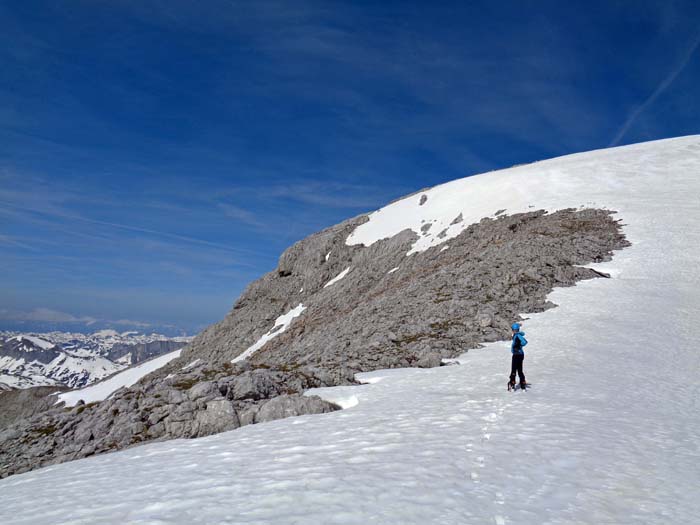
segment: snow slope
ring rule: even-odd
[[[407,226],[420,228],[420,220],[453,220],[461,210],[467,223],[506,207],[510,213],[534,207],[557,208],[587,204],[617,209],[633,246],[618,253],[611,262],[594,265],[614,278],[580,282],[576,287],[556,290],[549,298],[561,306],[533,316],[523,324],[530,343],[526,348],[525,371],[534,388],[526,392],[506,392],[510,355],[508,342],[490,344],[461,356],[461,366],[381,371],[361,375],[365,385],[322,390],[323,396],[351,407],[335,413],[279,420],[201,439],[163,442],[46,468],[0,481],[0,523],[203,523],[356,524],[373,523],[506,524],[697,523],[700,512],[700,439],[697,327],[700,307],[700,137],[687,137],[570,156],[462,180],[428,191],[424,217],[403,216]],[[369,243],[400,228],[399,215],[419,201],[415,195],[385,208],[354,234],[351,242]],[[442,198],[450,211],[438,210]],[[90,494],[90,498],[73,498],[71,494]]]
[[[59,395],[57,403],[64,402],[67,407],[75,406],[80,399],[87,403],[101,401],[108,398],[111,394],[120,388],[130,386],[146,375],[164,366],[172,360],[180,356],[181,349],[163,355],[133,367],[126,369],[107,379],[82,389],[70,391]]]

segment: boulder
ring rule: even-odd
[[[442,362],[442,358],[440,353],[436,352],[427,352],[420,357],[414,365],[420,368],[429,368],[436,367],[440,366]]]
[[[219,391],[216,383],[207,381],[203,381],[205,382],[200,382],[191,387],[187,392],[187,395],[190,400],[195,401],[204,398],[213,398],[219,396]]]
[[[278,388],[276,382],[269,371],[261,369],[245,372],[237,377],[230,392],[230,398],[237,400],[258,400],[270,397],[278,392]]]
[[[295,394],[293,395],[282,395],[274,398],[262,405],[255,417],[255,422],[260,423],[288,417],[310,414],[328,413],[341,408],[336,405],[323,400],[317,396],[306,396]]]
[[[240,426],[240,421],[236,412],[231,402],[222,398],[213,400],[207,402],[206,406],[206,410],[197,412],[195,420],[198,425],[197,437],[200,437],[237,428]]]

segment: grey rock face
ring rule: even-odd
[[[226,319],[202,332],[183,353],[182,362],[199,357],[210,362],[226,362],[241,353],[271,328],[275,319],[301,303],[308,307],[287,331],[274,338],[248,359],[253,364],[320,368],[334,374],[341,367],[353,372],[396,366],[416,366],[428,349],[444,357],[452,357],[480,343],[508,337],[510,324],[519,317],[519,311],[537,312],[553,306],[545,298],[554,286],[571,286],[578,280],[599,277],[595,272],[575,265],[608,259],[613,251],[626,245],[617,223],[608,212],[597,210],[564,210],[550,215],[542,211],[482,220],[448,242],[450,250],[441,251],[441,245],[407,257],[406,253],[416,236],[408,231],[368,247],[345,246],[346,237],[362,219],[354,219],[298,243],[283,254],[280,264],[284,278],[276,271],[249,286]],[[323,285],[349,266],[352,270],[345,278],[328,288]],[[327,262],[323,254],[332,253]],[[398,265],[399,271],[387,273]]]
[[[353,383],[355,372],[407,366],[433,367],[484,342],[509,338],[511,324],[523,312],[537,312],[555,306],[545,298],[555,286],[571,286],[578,280],[602,277],[598,273],[578,265],[610,259],[613,251],[628,245],[612,213],[601,210],[563,210],[549,215],[543,211],[486,219],[465,229],[458,237],[449,240],[449,251],[437,246],[420,253],[405,256],[417,235],[408,230],[367,247],[345,245],[346,238],[366,217],[352,219],[302,240],[283,253],[277,269],[249,285],[224,320],[206,329],[183,350],[183,355],[128,389],[120,390],[110,400],[66,410],[61,408],[20,420],[0,435],[0,477],[46,465],[133,446],[145,441],[200,436],[287,416],[336,410],[337,406],[301,394],[309,388]],[[232,365],[231,361],[272,329],[276,319],[301,303],[307,308],[284,330],[244,361]],[[348,267],[352,271],[331,286],[324,286]],[[200,363],[190,369],[182,368],[197,358]]]
[[[195,401],[202,398],[208,398],[211,396],[215,396],[219,394],[218,388],[216,384],[212,382],[202,382],[194,385],[187,391],[187,395],[190,400]]]
[[[129,365],[134,365],[161,355],[177,350],[186,346],[187,342],[164,340],[159,340],[146,343],[130,344],[118,344],[113,346],[108,352],[106,358],[115,361],[130,353]]]
[[[55,398],[48,398],[49,394],[67,390],[63,387],[52,387],[36,387],[27,389],[17,390],[0,391],[0,429],[6,428],[18,421],[23,419],[30,418],[35,415],[50,409],[55,402]]]

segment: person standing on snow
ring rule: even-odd
[[[508,389],[509,391],[515,387],[515,383],[516,371],[519,377],[521,389],[525,389],[527,385],[523,371],[524,352],[523,347],[527,345],[527,341],[524,337],[525,333],[520,331],[521,327],[519,323],[514,323],[512,326],[512,340],[511,344],[512,362],[510,378],[508,385]]]

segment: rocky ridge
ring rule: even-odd
[[[408,230],[367,247],[345,245],[349,233],[368,218],[362,215],[304,239],[283,253],[277,269],[248,286],[225,319],[207,329],[190,343],[180,357],[128,389],[120,390],[104,402],[67,409],[59,408],[19,421],[0,433],[0,477],[152,440],[200,436],[292,415],[333,411],[339,407],[302,393],[309,388],[353,383],[355,372],[406,366],[432,367],[483,342],[508,338],[510,323],[524,313],[536,312],[555,306],[545,299],[554,286],[570,286],[579,280],[606,276],[580,265],[609,259],[614,251],[627,245],[618,222],[608,210],[569,209],[551,213],[540,211],[484,219],[443,244],[406,256],[418,234]],[[274,332],[275,320],[302,304],[306,309],[283,331]],[[257,343],[264,334],[275,336],[244,361],[230,362]],[[328,285],[344,272],[344,277]]]
[[[183,348],[187,344],[187,340],[176,340],[162,339],[140,343],[120,343],[116,344],[110,348],[106,355],[109,360],[122,363],[129,365],[135,365],[141,363],[158,356]]]

